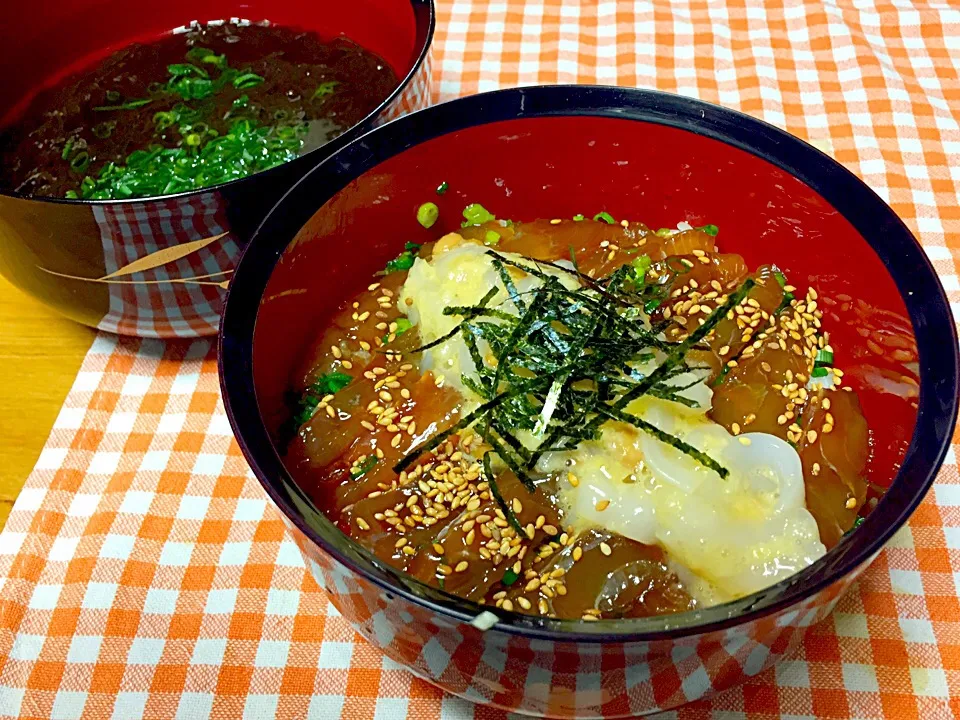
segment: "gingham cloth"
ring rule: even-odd
[[[211,342],[118,341],[103,334],[92,347],[38,463],[0,536],[0,714],[48,718],[300,718],[364,720],[499,718],[502,712],[469,705],[416,679],[354,634],[310,578],[295,547],[241,457],[221,407]],[[508,85],[559,82],[616,83],[669,90],[738,108],[826,146],[888,201],[920,237],[960,317],[960,182],[960,13],[944,4],[801,3],[717,2],[630,3],[544,0],[489,3],[440,0],[433,72],[435,100]],[[933,492],[829,619],[811,630],[794,658],[727,693],[666,715],[679,718],[874,718],[939,720],[960,715],[960,486],[954,445]]]

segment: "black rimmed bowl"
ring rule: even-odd
[[[919,245],[903,223],[868,187],[832,159],[782,131],[736,112],[686,98],[645,91],[580,86],[524,88],[474,96],[419,112],[366,134],[314,169],[285,196],[259,228],[241,259],[226,302],[220,344],[221,385],[233,429],[255,473],[287,522],[313,574],[335,605],[372,643],[419,675],[459,696],[527,714],[556,717],[628,717],[669,709],[724,689],[764,670],[795,647],[806,628],[821,620],[918,506],[937,474],[957,419],[957,335],[942,287]],[[811,567],[761,592],[721,606],[668,617],[590,623],[544,619],[499,611],[491,628],[474,621],[485,608],[432,589],[384,566],[336,529],[293,482],[273,444],[283,417],[283,397],[303,348],[343,299],[356,292],[409,240],[423,241],[459,226],[461,208],[478,201],[505,218],[561,217],[602,210],[660,227],[682,220],[721,226],[721,248],[742,254],[751,266],[774,261],[796,282],[817,288],[844,379],[857,390],[873,434],[869,479],[890,488],[862,526]],[[439,203],[441,221],[428,232],[416,223],[416,208],[427,199]],[[433,190],[444,180],[451,190],[439,200]]]
[[[290,162],[228,183],[176,195],[116,201],[54,200],[0,192],[0,273],[15,285],[73,320],[110,332],[147,337],[193,337],[217,333],[223,297],[241,251],[257,225],[285,191],[310,168],[375,125],[430,104],[430,48],[435,22],[433,0],[360,0],[332,3],[289,0],[280,4],[269,0],[175,0],[144,5],[116,0],[45,0],[40,5],[20,0],[4,3],[4,22],[0,28],[4,51],[0,56],[0,116],[6,123],[37,88],[53,84],[64,72],[93,66],[110,52],[136,41],[151,41],[185,24],[237,18],[313,31],[326,38],[344,35],[386,60],[401,82],[374,111],[337,139]]]

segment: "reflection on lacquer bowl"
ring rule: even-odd
[[[277,205],[245,251],[229,293],[222,325],[220,371],[226,407],[242,449],[332,602],[370,641],[426,679],[465,698],[532,715],[558,717],[628,717],[669,709],[744,681],[792,651],[807,628],[821,619],[920,503],[943,459],[957,414],[956,334],[942,289],[922,250],[895,214],[857,178],[814,148],[752,118],[685,98],[613,87],[524,88],[471,97],[423,111],[366,134],[312,171]]]
[[[101,330],[144,337],[192,337],[216,334],[223,297],[241,249],[266,213],[307,169],[373,126],[429,104],[430,72],[428,52],[435,23],[432,0],[359,0],[349,3],[180,0],[144,5],[108,0],[45,0],[38,5],[20,0],[4,4],[0,97],[0,273],[18,287],[68,317]]]

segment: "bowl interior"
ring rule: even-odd
[[[718,225],[720,250],[742,254],[751,267],[775,262],[800,289],[812,284],[819,294],[837,363],[860,395],[873,435],[870,480],[884,486],[893,478],[913,433],[917,405],[916,344],[905,306],[894,282],[876,253],[844,216],[807,185],[769,162],[724,142],[665,125],[604,117],[549,117],[496,122],[443,135],[402,152],[358,177],[312,216],[280,258],[260,307],[254,346],[254,370],[260,407],[274,432],[283,416],[283,397],[306,344],[340,303],[362,289],[406,241],[423,242],[459,228],[463,206],[477,201],[500,218],[526,220],[608,212],[618,219],[642,220],[652,227],[674,227],[678,221]],[[440,221],[428,231],[416,222],[416,209],[427,200],[440,206]],[[445,180],[450,191],[439,197],[434,189]]]
[[[0,84],[0,126],[14,120],[36,91],[54,84],[64,77],[88,66],[134,41],[150,41],[175,28],[189,23],[236,18],[257,21],[267,19],[274,23],[317,32],[326,38],[344,34],[386,60],[400,78],[405,77],[415,63],[420,50],[413,5],[409,0],[353,0],[349,3],[296,0],[280,3],[263,0],[170,0],[145,6],[120,0],[43,0],[38,4],[18,0],[4,5],[4,22],[0,27],[0,39],[5,50],[0,57],[0,72],[5,81]]]

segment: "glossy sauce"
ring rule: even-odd
[[[345,389],[324,398],[319,409],[294,435],[285,459],[294,477],[344,532],[385,561],[427,583],[469,599],[520,612],[586,620],[678,613],[697,606],[662,550],[597,528],[575,533],[557,499],[557,486],[568,478],[554,475],[538,479],[537,493],[529,493],[509,470],[498,475],[497,484],[522,526],[520,533],[510,525],[491,493],[478,462],[481,440],[465,429],[399,475],[391,468],[411,449],[459,419],[460,395],[417,368],[418,354],[404,354],[421,344],[415,328],[396,336],[397,300],[407,272],[394,272],[373,281],[370,287],[345,303],[315,341],[304,362],[296,391],[302,392],[327,372],[344,372],[355,378]],[[651,321],[664,324],[668,339],[683,338],[718,302],[751,275],[757,282],[744,303],[724,319],[709,338],[709,350],[698,351],[694,359],[712,367],[713,407],[709,417],[735,435],[745,431],[770,433],[794,443],[803,464],[808,509],[817,521],[822,541],[829,549],[851,528],[865,501],[869,433],[855,393],[842,387],[842,373],[830,373],[837,389],[806,388],[818,347],[829,346],[829,335],[822,333],[815,295],[783,287],[772,266],[750,273],[741,256],[717,251],[715,237],[696,229],[661,237],[639,223],[544,221],[503,225],[497,222],[461,230],[462,238],[484,240],[492,230],[500,236],[495,249],[553,262],[574,257],[581,272],[599,279],[644,253],[654,261],[649,275],[664,288],[665,300],[652,312]],[[789,289],[799,298],[778,314]],[[429,258],[433,246],[423,247],[419,257]]]

